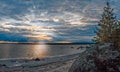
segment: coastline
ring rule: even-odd
[[[3,60],[0,60],[0,64],[1,66],[3,65],[7,67],[14,67],[14,66],[24,66],[25,68],[26,66],[41,66],[41,65],[46,65],[46,64],[55,63],[55,62],[64,62],[64,61],[68,61],[69,60],[75,59],[80,56],[79,55],[80,53],[77,53],[77,54],[70,54],[71,55],[57,56],[57,57],[43,58],[43,59],[35,58],[35,59],[3,59]],[[81,52],[82,53],[82,52]]]
[[[33,72],[34,70],[39,72],[39,70],[40,68],[41,70],[41,72],[45,72],[43,71],[48,72],[55,72],[52,70],[56,70],[62,72],[59,70],[63,70],[61,71],[66,72],[66,68],[67,70],[68,71],[72,64],[75,60],[75,59],[79,57],[80,53],[75,53],[77,54],[72,54],[68,55],[60,56],[48,58],[38,59],[40,58],[30,59],[12,59],[0,60],[0,72],[3,72],[7,70],[8,71],[17,72],[18,72],[25,69],[26,70],[21,72],[28,72],[32,70]],[[50,70],[50,67],[53,67],[53,69],[51,68]],[[35,68],[36,69],[33,69],[31,68]],[[83,53],[85,51],[84,49]],[[44,68],[41,68],[42,66]],[[49,69],[44,69],[47,68]],[[38,68],[37,70],[36,67],[37,68]],[[61,68],[63,69],[60,69]],[[17,71],[16,70],[17,68]]]
[[[89,45],[94,44],[96,43],[88,42],[75,43],[45,43],[33,42],[0,42],[0,44],[25,44],[30,45],[28,44],[32,45],[30,44],[35,45],[80,45],[80,44],[84,45],[89,44]]]

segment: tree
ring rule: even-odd
[[[114,32],[113,31],[113,35],[114,45],[116,49],[120,50],[120,22],[119,20],[118,25]]]
[[[101,19],[98,23],[98,25],[96,33],[97,36],[94,38],[94,41],[97,43],[113,43],[114,42],[113,39],[113,33],[115,30],[117,26],[117,22],[116,18],[113,13],[113,10],[110,6],[109,2],[107,2],[105,7],[104,8],[103,14],[101,15]]]

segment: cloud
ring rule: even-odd
[[[51,41],[53,40],[52,37],[45,35],[38,35],[34,34],[36,35],[30,34],[32,35],[22,35],[25,37],[34,38],[38,40],[42,40]]]
[[[0,17],[1,15],[0,22],[0,31],[2,32],[1,35],[5,35],[6,39],[4,37],[0,36],[0,40],[3,41],[12,41],[25,42],[23,41],[30,42],[79,42],[83,41],[82,42],[86,41],[87,42],[91,42],[91,40],[95,35],[94,31],[98,21],[100,20],[100,15],[102,12],[105,5],[105,1],[103,0],[48,0],[27,0],[29,1],[21,0],[12,0],[4,1],[6,0],[1,0],[0,3]],[[118,13],[120,10],[117,6],[119,6],[118,0],[111,0],[111,3],[113,7],[117,8],[118,9],[114,11]],[[12,36],[16,38],[17,39],[9,38],[12,37]]]

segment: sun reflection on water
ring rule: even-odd
[[[50,48],[46,46],[48,45],[36,45],[32,48],[33,50],[33,56],[36,58],[43,58],[48,56],[48,48]]]

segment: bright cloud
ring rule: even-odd
[[[93,37],[95,36],[94,32],[95,26],[99,20],[100,19],[100,15],[102,12],[105,2],[104,0],[69,0],[48,0],[30,0],[26,1],[22,0],[15,1],[17,0],[11,0],[7,1],[3,0],[5,1],[0,1],[0,7],[1,5],[0,12],[0,17],[1,15],[0,22],[0,32],[1,30],[0,37],[0,41],[2,41],[2,42],[7,39],[8,39],[8,41],[12,41],[22,42],[26,41],[33,42],[82,42],[87,41],[85,42],[90,42]],[[118,0],[115,1],[111,0],[111,2],[114,2],[113,7],[118,7],[114,5],[117,4]],[[17,39],[13,40],[11,40],[9,39],[13,39],[9,37],[14,37]],[[6,36],[6,38],[2,37],[2,35]],[[119,8],[118,10],[115,12],[119,12]]]

